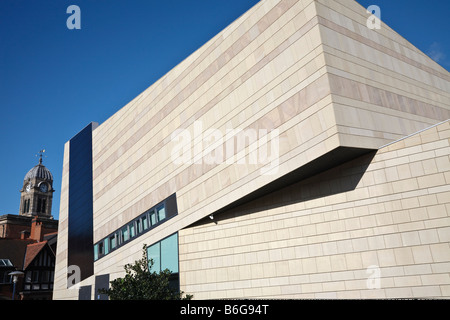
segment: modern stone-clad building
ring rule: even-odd
[[[385,24],[370,29],[371,14],[353,0],[262,0],[102,124],[90,123],[65,145],[54,290],[54,299],[98,299],[97,289],[124,275],[123,266],[141,258],[143,244],[149,245],[148,254],[157,270],[168,268],[174,273],[173,282],[196,299],[237,298],[365,298],[450,297],[450,74]]]

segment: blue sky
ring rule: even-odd
[[[46,149],[44,164],[54,173],[54,190],[53,217],[58,218],[64,143],[91,121],[102,123],[113,114],[254,5],[258,0],[70,0],[0,0],[0,167],[2,171],[0,187],[0,214],[18,214],[20,194],[24,176],[38,161],[36,154],[42,148]],[[450,25],[449,20],[450,0],[357,0],[364,7],[374,4],[380,7],[382,20],[421,50],[428,54],[445,68],[450,71]],[[74,4],[81,8],[81,30],[70,30],[66,27],[67,7]]]

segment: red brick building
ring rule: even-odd
[[[19,271],[24,272],[16,284],[14,299],[28,300],[33,299],[52,299],[58,221],[51,216],[51,208],[52,196],[54,191],[52,187],[53,179],[49,170],[43,166],[41,157],[38,164],[26,174],[21,192],[20,210],[19,215],[8,214],[0,216],[0,299],[12,299],[14,285],[12,279],[9,275],[12,271]]]
[[[16,285],[15,295],[15,299],[43,299],[48,300],[52,298],[57,232],[56,228],[50,228],[55,222],[57,226],[58,221],[52,221],[51,225],[46,224],[41,217],[36,217],[31,220],[28,229],[25,225],[21,232],[11,232],[9,237],[0,237],[0,299],[12,299],[13,285],[11,277],[8,274],[13,271],[20,271],[24,273],[19,279]],[[12,230],[19,227],[15,225],[7,230]],[[5,227],[4,223],[1,227]]]

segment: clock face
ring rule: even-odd
[[[31,184],[27,184],[26,187],[26,192],[30,192],[31,188]]]
[[[43,183],[44,184],[41,184],[39,188],[40,188],[40,191],[45,193],[46,192],[48,191],[48,187],[47,184]]]

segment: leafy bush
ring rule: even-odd
[[[151,269],[154,263],[152,259],[148,262],[147,251],[147,245],[143,245],[143,255],[142,259],[135,261],[134,264],[128,264],[124,266],[126,274],[125,277],[116,279],[111,281],[109,289],[100,289],[98,293],[107,295],[112,300],[191,300],[194,296],[188,295],[183,296],[184,292],[172,287],[169,280],[172,273],[167,269],[160,272],[152,272]]]

